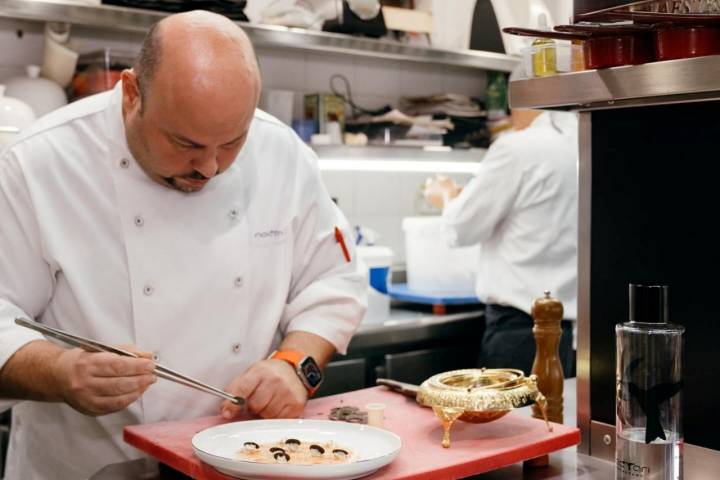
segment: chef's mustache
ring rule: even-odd
[[[212,177],[208,177],[197,171],[195,171],[189,175],[185,175],[177,177],[164,177],[164,180],[168,183],[173,183],[175,178],[187,178],[199,180],[208,180]]]

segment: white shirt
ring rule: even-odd
[[[333,234],[336,224],[349,236],[348,225],[321,183],[315,157],[289,128],[263,112],[256,111],[247,142],[230,168],[196,193],[187,194],[161,186],[145,175],[128,150],[121,113],[121,89],[74,103],[42,119],[0,158],[0,367],[24,344],[42,336],[12,323],[16,316],[35,318],[48,325],[114,345],[131,344],[156,353],[159,363],[221,388],[255,362],[266,357],[289,331],[309,331],[326,339],[343,353],[364,313],[366,281],[355,260],[347,264]],[[84,416],[65,404],[24,401],[14,407],[6,479],[84,479],[108,464],[141,456],[138,451],[122,442],[122,426],[217,414],[222,400],[161,379],[125,411],[95,418]]]
[[[450,245],[463,246],[481,243],[481,248],[475,294],[485,303],[511,306],[529,313],[534,299],[542,296],[544,290],[548,290],[564,304],[564,319],[575,319],[577,308],[577,165],[578,159],[577,118],[573,113],[547,112],[536,118],[528,128],[502,136],[493,144],[480,164],[476,175],[455,199],[448,204],[442,213]]]

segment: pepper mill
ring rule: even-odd
[[[563,424],[563,370],[559,356],[560,339],[562,334],[561,323],[563,315],[563,304],[555,298],[551,297],[549,291],[545,291],[545,296],[534,300],[531,312],[534,322],[533,333],[536,345],[536,352],[531,374],[537,375],[538,388],[547,400],[547,416],[550,421]],[[537,405],[532,405],[532,417],[543,419],[543,415]]]

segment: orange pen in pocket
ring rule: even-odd
[[[348,249],[345,242],[344,237],[340,229],[336,226],[334,230],[335,234],[335,239],[339,244],[346,261],[349,262],[351,261]]]

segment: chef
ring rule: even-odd
[[[479,362],[481,367],[522,369],[529,375],[534,360],[535,348],[530,312],[533,299],[541,296],[547,289],[564,304],[560,353],[566,376],[574,375],[573,334],[577,297],[577,117],[573,113],[513,110],[513,131],[502,136],[492,144],[472,180],[462,189],[447,177],[437,177],[429,182],[425,192],[429,202],[443,209],[442,217],[448,243],[453,246],[481,245],[475,294],[486,304],[485,323]]]
[[[167,17],[149,31],[134,69],[125,71],[115,90],[82,100],[41,119],[0,157],[0,397],[15,400],[5,479],[84,479],[108,464],[141,456],[121,440],[123,426],[222,413],[228,419],[238,416],[240,407],[152,375],[157,362],[246,398],[249,412],[265,418],[298,417],[321,379],[321,370],[335,351],[343,353],[364,312],[366,284],[351,247],[346,256],[335,237],[336,229],[348,236],[348,226],[321,183],[314,155],[288,127],[256,108],[261,85],[255,55],[247,37],[233,22],[214,14],[198,11]],[[13,323],[15,317],[34,318],[42,323],[141,353],[141,359],[62,348]]]

